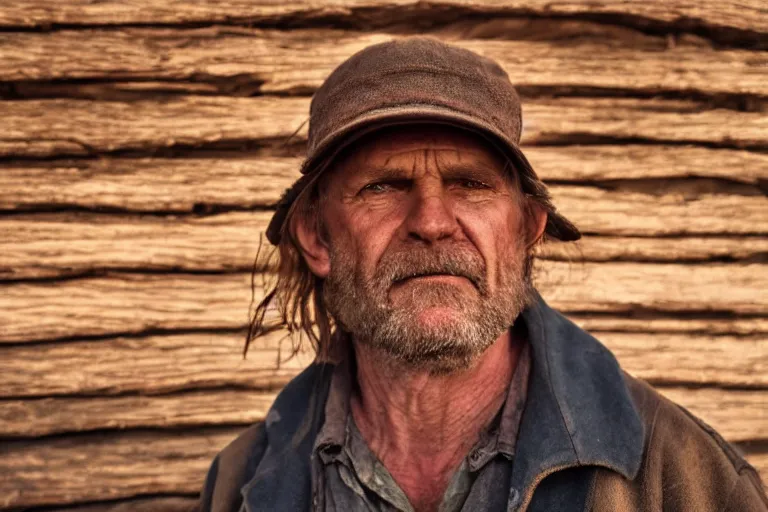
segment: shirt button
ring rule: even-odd
[[[519,504],[520,498],[520,494],[515,488],[511,488],[510,490],[507,507],[507,512],[515,512]]]

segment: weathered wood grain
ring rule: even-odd
[[[0,34],[0,81],[93,79],[132,80],[233,80],[240,84],[251,83],[250,92],[277,93],[315,90],[338,64],[364,47],[396,38],[389,34],[323,30],[268,31],[254,29],[213,27],[193,30],[167,29],[80,30],[49,33]],[[508,72],[513,83],[521,87],[567,87],[659,91],[695,91],[707,94],[737,94],[768,95],[764,69],[768,64],[768,58],[759,53],[741,50],[718,50],[682,45],[649,51],[641,48],[620,47],[608,41],[601,43],[573,38],[567,44],[549,41],[456,40],[452,42],[498,61]]]
[[[735,194],[694,193],[690,195],[672,190],[666,194],[658,195],[636,192],[607,190],[594,187],[551,186],[550,190],[557,209],[588,234],[635,235],[649,236],[660,235],[686,236],[691,235],[750,234],[764,234],[767,222],[768,202],[763,195],[744,196]]]
[[[213,275],[160,275],[122,274],[54,282],[4,284],[0,296],[0,343],[37,341],[61,338],[147,332],[156,329],[205,329],[240,328],[245,324],[250,297],[250,275],[246,273]],[[671,312],[726,312],[763,315],[768,305],[765,265],[756,264],[704,264],[698,265],[631,263],[577,263],[541,261],[537,275],[538,288],[551,305],[566,312],[631,312],[638,309]],[[263,293],[260,276],[256,281],[255,299],[259,301]]]
[[[142,498],[131,498],[107,502],[103,502],[78,506],[69,506],[64,509],[60,509],[59,512],[133,512],[137,511],[146,512],[196,512],[197,498],[185,496],[162,496],[164,497]]]
[[[50,343],[4,347],[0,368],[4,377],[0,389],[0,398],[42,397],[131,393],[154,394],[193,389],[229,386],[263,390],[284,384],[313,358],[309,350],[277,367],[278,356],[285,361],[291,349],[290,338],[278,343],[284,336],[282,331],[256,341],[246,360],[242,359],[243,336],[198,334],[159,336],[131,339],[117,338],[91,342]],[[601,332],[594,335],[614,352],[624,368],[636,376],[659,383],[735,386],[768,388],[768,340],[763,336],[717,336],[693,333],[655,333]]]
[[[695,265],[620,263],[570,263],[548,261],[540,263],[536,282],[544,297],[553,307],[568,312],[602,311],[607,312],[616,311],[629,312],[646,309],[663,311],[690,312],[736,311],[762,316],[766,310],[766,300],[762,278],[758,275],[764,272],[765,266],[758,264],[743,265],[733,264],[703,264]]]
[[[157,396],[132,395],[109,397],[98,396],[86,397],[67,397],[14,400],[0,400],[0,436],[29,438],[57,434],[103,430],[123,430],[135,428],[175,428],[234,425],[247,425],[264,419],[277,393],[273,391],[213,389]],[[732,408],[737,403],[743,404],[748,413],[751,406],[735,397],[731,401]],[[747,425],[743,431],[749,430],[750,417],[743,422]]]
[[[704,385],[727,385],[765,388],[768,384],[768,342],[763,336],[751,337],[634,333],[605,333],[595,334],[616,356],[623,368],[633,375],[655,383],[673,383],[680,382]],[[736,358],[734,351],[744,352]],[[727,380],[720,377],[727,375]]]
[[[0,220],[0,228],[6,236],[0,243],[0,278],[34,278],[76,275],[104,270],[197,271],[251,271],[261,240],[268,245],[264,232],[273,212],[267,211],[236,212],[204,217],[186,217],[118,216],[94,214],[45,214],[26,216],[12,216]]]
[[[549,243],[542,246],[539,251],[540,257],[547,260],[568,261],[637,261],[678,263],[683,262],[705,262],[715,260],[738,260],[758,258],[768,255],[768,238],[756,237],[743,238],[735,237],[717,237],[655,238],[608,236],[587,236],[575,243]]]
[[[656,389],[669,399],[686,408],[695,415],[701,418],[711,426],[730,442],[768,439],[768,391],[723,390],[714,388],[705,388],[695,389],[676,387],[665,387],[657,386]]]
[[[146,394],[169,393],[177,390],[231,386],[261,390],[268,390],[283,385],[314,359],[309,351],[305,351],[286,362],[291,352],[291,339],[285,339],[285,331],[279,331],[255,340],[249,350],[247,359],[243,359],[244,334],[193,334],[145,337],[141,338],[116,338],[94,341],[3,347],[3,357],[0,366],[3,376],[0,388],[0,397],[40,397],[62,395],[141,393]]]
[[[75,336],[102,335],[113,333],[141,333],[158,329],[210,329],[241,328],[246,324],[250,297],[250,275],[243,273],[218,275],[125,275],[108,278],[83,279],[60,282],[9,285],[4,286],[0,298],[0,323],[3,327],[0,337],[4,342],[19,342]],[[256,294],[257,300],[264,294],[258,281]]]
[[[300,175],[301,158],[277,158],[260,156],[251,158],[211,158],[189,159],[185,158],[93,159],[48,163],[42,162],[18,164],[0,168],[0,210],[28,209],[48,205],[94,209],[102,208],[146,212],[192,212],[197,204],[229,206],[248,208],[274,206],[280,196]],[[757,160],[754,167],[759,172],[766,170]]]
[[[0,447],[0,474],[9,476],[0,480],[0,507],[26,507],[46,505],[59,505],[89,501],[108,500],[154,494],[192,494],[200,491],[207,470],[215,454],[233,439],[244,428],[224,428],[160,433],[154,432],[137,432],[70,437],[50,440],[5,442]]]
[[[0,507],[26,507],[125,498],[149,494],[193,494],[201,490],[205,474],[214,455],[240,432],[243,428],[224,428],[173,432],[130,432],[27,441],[7,442],[0,446],[0,473],[11,477],[0,480]],[[768,474],[768,454],[758,452],[746,452],[746,457],[762,475]]]
[[[197,391],[162,396],[70,397],[0,401],[0,436],[13,437],[37,437],[47,435],[110,429],[153,428],[179,428],[241,424],[246,425],[263,420],[276,395],[275,393],[247,390],[215,390]],[[725,390],[713,388],[658,387],[661,393],[703,419],[730,441],[745,441],[766,438],[768,421],[768,391]]]
[[[288,140],[307,118],[309,98],[252,97],[248,98],[198,96],[130,102],[105,102],[81,100],[54,99],[1,102],[0,111],[4,121],[0,139],[0,157],[23,156],[87,155],[118,151],[155,151],[162,148],[207,145],[234,147],[248,141],[273,142]],[[698,103],[679,100],[660,100],[625,98],[561,98],[531,100],[524,105],[525,127],[522,141],[526,145],[576,143],[586,140],[593,142],[608,140],[695,143],[728,147],[767,147],[768,117],[759,112],[740,112],[723,109],[703,109]],[[296,135],[299,139],[307,136],[305,125]]]
[[[273,22],[280,18],[310,20],[334,15],[354,17],[357,12],[375,9],[389,9],[408,14],[422,5],[414,0],[305,0],[297,2],[284,2],[237,0],[171,0],[160,3],[149,0],[111,0],[96,2],[88,0],[69,0],[65,3],[50,3],[43,0],[23,0],[4,7],[0,14],[0,26],[21,27],[46,26],[52,24],[81,25],[162,24],[244,22]],[[544,0],[523,1],[515,0],[442,0],[430,3],[425,7],[440,10],[450,7],[459,7],[478,14],[495,15],[572,16],[578,15],[636,17],[641,25],[650,22],[687,25],[696,24],[768,33],[768,22],[765,18],[762,3],[758,0],[739,2],[716,2],[712,0],[697,2],[672,1],[668,2],[629,2],[618,0],[590,1],[580,0],[554,3]]]
[[[169,211],[190,212],[198,203],[243,206],[272,206],[283,190],[299,176],[300,158],[254,157],[232,158],[143,158],[133,159],[111,158],[8,164],[0,166],[0,210],[32,209],[39,205],[74,206],[86,208],[112,208],[137,211]],[[617,180],[632,180],[698,178],[712,178],[751,184],[768,180],[768,154],[738,150],[715,150],[702,147],[635,145],[594,145],[596,146],[528,147],[525,153],[541,178],[546,181],[589,183]]]
[[[729,318],[693,317],[664,317],[649,315],[627,316],[599,315],[579,313],[569,313],[568,317],[583,329],[596,334],[599,338],[601,332],[659,333],[694,333],[708,335],[731,335],[738,336],[765,335],[768,331],[768,317],[741,317],[737,316]]]
[[[62,213],[16,215],[0,219],[0,228],[4,235],[0,242],[0,280],[12,280],[87,275],[112,270],[214,272],[249,271],[253,266],[260,241],[268,245],[263,235],[272,213],[268,211],[235,212],[203,217],[173,217],[107,215],[92,213]],[[732,260],[753,260],[768,256],[768,237],[710,237],[662,238],[606,236],[586,236],[576,243],[566,244],[553,242],[543,245],[537,253],[543,259],[561,261],[625,261],[678,263]],[[622,205],[622,194],[616,194],[615,204]],[[713,211],[710,218],[714,224],[717,219],[717,211]],[[680,217],[670,216],[670,224]],[[743,223],[745,218],[733,214]],[[686,211],[681,206],[680,215]]]

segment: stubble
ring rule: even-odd
[[[531,279],[531,257],[518,244],[505,256],[498,270],[495,286],[488,282],[488,273],[482,258],[474,247],[467,244],[452,242],[434,246],[416,245],[385,253],[373,275],[366,276],[351,254],[336,247],[331,247],[331,270],[325,284],[325,303],[338,325],[353,336],[355,340],[387,355],[394,364],[413,370],[443,375],[467,368],[507,329],[530,302],[533,294]],[[472,287],[412,278],[434,274],[446,274],[466,279]],[[420,321],[431,307],[452,310],[451,320],[434,323]],[[390,298],[394,287],[400,287],[396,303]]]

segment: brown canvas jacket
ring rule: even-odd
[[[587,511],[744,512],[768,511],[768,500],[757,472],[710,427],[652,389],[649,385],[622,372],[612,354],[594,338],[547,305],[539,295],[535,304],[522,313],[533,353],[527,398],[513,460],[502,463],[498,486],[488,501],[486,510],[545,512]],[[323,421],[322,412],[333,368],[327,364],[313,364],[281,391],[264,423],[253,426],[220,453],[213,462],[202,493],[199,510],[216,512],[295,511],[315,510],[314,488],[311,473],[311,453],[318,430]]]
[[[768,510],[768,503],[763,485],[756,470],[744,460],[737,451],[709,426],[686,410],[660,395],[645,382],[626,375],[626,381],[645,426],[646,435],[643,462],[636,478],[627,480],[608,470],[600,469],[596,471],[589,510],[598,511],[690,511],[755,512]]]

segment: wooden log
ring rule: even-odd
[[[723,259],[732,260],[751,259],[768,255],[768,238],[756,237],[745,238],[727,237],[655,238],[600,236],[588,236],[573,244],[555,242],[542,245],[539,252],[541,258],[548,260],[565,261],[606,261],[681,262],[704,262]]]
[[[50,505],[62,505],[156,494],[192,494],[200,491],[207,470],[215,454],[230,442],[243,428],[193,430],[177,432],[133,432],[114,434],[100,434],[33,441],[6,442],[0,445],[0,473],[10,477],[0,479],[0,508],[17,508]]]
[[[656,196],[640,192],[616,191],[597,188],[561,186],[550,186],[554,205],[585,233],[594,234],[657,236],[719,235],[727,233],[754,234],[763,234],[768,226],[768,222],[760,219],[767,219],[768,205],[763,195],[745,196],[734,194],[713,194],[707,193],[690,196],[673,192]]]
[[[4,131],[0,140],[0,157],[23,156],[43,157],[73,155],[91,155],[105,152],[128,151],[153,152],[163,148],[196,146],[239,147],[246,142],[285,143],[307,120],[309,98],[250,97],[244,98],[199,96],[125,103],[61,99],[6,101],[0,105]],[[767,147],[768,118],[759,112],[740,112],[722,109],[702,110],[700,104],[679,100],[660,100],[625,98],[562,98],[530,100],[524,105],[526,124],[522,143],[530,145],[596,142],[610,140],[691,143],[728,147]],[[305,125],[294,138],[306,137]]]
[[[251,297],[249,273],[214,275],[151,275],[121,274],[56,282],[5,284],[0,299],[0,343],[15,343],[76,337],[139,333],[155,330],[236,329],[244,326]],[[552,306],[566,312],[598,312],[629,313],[639,310],[698,313],[709,312],[763,315],[768,305],[765,265],[703,264],[697,265],[630,263],[577,263],[541,261],[537,274],[537,287]],[[263,294],[262,274],[256,278],[255,300],[259,301]]]
[[[162,396],[70,397],[0,401],[0,435],[7,437],[35,437],[57,434],[103,430],[141,428],[181,428],[234,425],[247,425],[264,419],[275,397],[275,393],[246,390],[217,390],[213,389]],[[765,427],[768,416],[765,407],[768,391],[725,390],[713,388],[658,387],[661,393],[703,419],[730,441],[746,441],[765,438]]]
[[[0,401],[0,436],[9,437],[34,438],[48,435],[99,430],[122,430],[138,428],[177,428],[236,425],[248,425],[264,419],[277,393],[273,391],[217,389],[156,396],[128,395],[109,397],[98,396],[86,397],[65,397]],[[749,411],[749,404],[735,396],[730,402],[731,408],[739,403]],[[749,423],[749,417],[743,423]],[[748,426],[741,430],[750,430]]]
[[[84,79],[113,80],[203,80],[230,80],[222,87],[247,87],[251,93],[280,93],[315,90],[338,64],[362,48],[398,37],[390,34],[319,30],[271,31],[214,27],[194,30],[164,29],[81,30],[0,35],[0,81],[32,80],[37,81]],[[573,37],[566,46],[557,41],[456,40],[456,44],[498,61],[508,72],[513,83],[522,88],[539,87],[591,88],[651,91],[695,91],[710,95],[728,94],[768,95],[764,71],[768,59],[758,53],[744,50],[720,50],[684,45],[647,49],[622,47],[610,41],[595,42],[590,38]],[[551,39],[558,29],[549,25],[542,36]],[[509,27],[509,33],[514,34],[520,27]]]
[[[768,317],[744,317],[722,318],[692,317],[663,317],[651,315],[640,315],[636,317],[622,316],[607,316],[578,313],[571,313],[567,316],[583,329],[595,333],[599,339],[601,332],[659,333],[693,333],[709,335],[727,335],[742,336],[763,335],[768,332]]]
[[[768,401],[768,391],[725,390],[713,388],[706,388],[694,389],[678,387],[665,387],[657,386],[657,390],[669,399],[686,408],[695,415],[701,418],[715,429],[730,442],[766,439],[766,426],[768,422],[768,411],[765,406]]]
[[[156,394],[196,388],[220,388],[225,386],[260,390],[270,390],[283,385],[314,359],[311,352],[303,351],[297,356],[288,360],[291,350],[291,340],[286,338],[286,331],[277,331],[253,341],[247,357],[243,359],[244,334],[191,334],[162,336],[158,335],[141,338],[117,338],[95,341],[45,344],[2,348],[4,355],[0,365],[5,376],[0,388],[0,397],[42,397],[62,395],[112,395],[128,393]]]
[[[610,311],[632,312],[638,310],[648,310],[686,312],[716,312],[737,311],[758,316],[764,314],[768,299],[761,290],[765,289],[757,274],[764,271],[764,266],[759,264],[742,265],[714,264],[687,265],[627,263],[567,263],[550,261],[540,263],[536,281],[543,296],[552,306],[565,312]]]
[[[160,272],[164,271],[215,272],[251,271],[261,240],[265,251],[271,248],[263,234],[273,212],[255,211],[251,212],[235,212],[203,217],[170,217],[120,216],[86,213],[15,215],[0,220],[4,237],[0,242],[0,279],[14,280],[90,275],[119,270]],[[561,261],[703,262],[729,260],[752,260],[768,255],[768,237],[651,238],[639,237],[586,236],[576,244],[548,243],[540,247],[538,254],[542,259]],[[621,204],[621,194],[617,194],[616,204]]]
[[[737,29],[752,32],[768,32],[768,25],[763,12],[763,4],[757,0],[734,3],[709,0],[698,2],[627,2],[619,0],[589,1],[581,0],[554,3],[543,0],[441,0],[424,5],[414,0],[328,0],[322,1],[312,0],[284,3],[242,0],[171,0],[161,3],[150,0],[109,0],[97,2],[86,0],[69,0],[65,3],[50,4],[44,0],[24,0],[4,7],[0,14],[0,26],[13,27],[34,27],[54,24],[73,25],[175,24],[242,22],[274,22],[281,19],[306,21],[331,16],[348,16],[354,20],[356,14],[378,9],[386,13],[400,12],[410,15],[422,5],[429,13],[450,8],[463,8],[466,12],[491,16],[520,15],[542,17],[585,16],[622,19],[635,18],[638,25],[658,23],[688,26],[699,25]],[[368,14],[360,20],[370,23]]]
[[[10,164],[0,167],[0,210],[27,210],[42,206],[118,209],[132,211],[163,211],[190,212],[198,204],[226,205],[244,207],[273,206],[283,190],[299,177],[301,158],[278,158],[261,156],[250,158],[174,159],[152,158],[129,159],[111,158]],[[721,179],[755,185],[768,179],[768,155],[749,151],[717,150],[702,147],[630,145],[597,145],[593,146],[531,147],[526,149],[526,154],[543,181],[569,182],[575,184],[622,180],[705,178]]]
[[[76,207],[90,209],[105,209],[147,212],[172,212],[187,213],[193,211],[196,205],[214,205],[245,208],[273,207],[280,196],[300,175],[301,158],[248,157],[223,159],[152,158],[130,159],[98,159],[47,163],[41,162],[0,167],[0,210],[28,210],[39,206]],[[751,156],[755,153],[742,152]]]
[[[172,271],[248,271],[252,269],[260,241],[271,248],[263,233],[273,213],[268,211],[236,212],[204,217],[149,217],[67,213],[45,215],[13,216],[0,220],[1,229],[8,236],[0,242],[0,279],[39,278],[71,275],[75,276],[107,270]]]
[[[215,454],[233,439],[243,429],[239,428],[225,428],[172,432],[129,432],[67,437],[34,441],[7,442],[0,446],[0,473],[9,477],[0,480],[0,507],[15,508],[76,503],[101,500],[114,500],[149,494],[193,494],[200,491],[207,470]],[[759,451],[747,451],[746,458],[764,475],[768,474],[768,455]]]
[[[0,393],[1,398],[41,397],[131,393],[154,394],[184,390],[227,386],[263,390],[284,384],[313,358],[310,350],[278,366],[278,356],[284,361],[290,352],[290,340],[278,344],[283,335],[281,331],[264,339],[257,339],[246,360],[242,359],[243,336],[198,334],[162,336],[131,339],[120,338],[91,342],[50,343],[2,347],[3,358],[0,364],[4,377]],[[661,384],[739,386],[762,389],[768,386],[768,372],[764,355],[768,349],[768,340],[763,336],[715,336],[703,334],[600,332],[595,336],[615,353],[622,366],[633,375]]]
[[[164,497],[142,498],[131,498],[113,501],[77,506],[70,506],[60,510],[60,512],[132,512],[136,511],[149,512],[196,512],[195,508],[198,502],[198,498],[186,496],[162,496]]]
[[[615,355],[624,369],[633,375],[658,384],[685,383],[703,385],[743,386],[765,388],[768,384],[768,361],[765,356],[768,347],[768,343],[763,336],[753,337],[682,335],[677,334],[619,333],[602,332],[596,335]],[[743,351],[743,357],[734,358],[733,351]]]
[[[37,341],[63,337],[99,336],[114,333],[142,333],[155,330],[224,329],[238,329],[246,325],[250,298],[250,275],[243,273],[220,275],[126,275],[103,278],[76,280],[54,283],[19,284],[4,287],[0,302],[0,325],[4,326],[0,338],[5,342]],[[256,300],[260,299],[264,291],[257,281]]]

